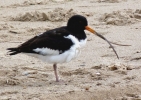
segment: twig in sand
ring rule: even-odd
[[[110,41],[111,44],[113,44],[121,46],[130,46],[132,45],[125,44],[121,44],[113,42]]]
[[[8,31],[11,33],[18,34],[18,32],[12,30]]]
[[[140,60],[141,58],[141,57],[136,57],[138,58],[134,58],[129,61],[137,60]]]

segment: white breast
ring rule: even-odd
[[[84,47],[86,45],[87,39],[83,39],[85,40],[80,40],[79,44],[80,44],[81,47]]]

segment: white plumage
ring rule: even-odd
[[[44,48],[37,48],[32,50],[44,56],[49,55],[58,55],[59,53],[59,51],[57,50],[50,49],[46,47],[47,48],[43,47]]]

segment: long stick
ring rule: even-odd
[[[119,57],[113,46],[111,44],[105,37],[100,34],[96,32],[95,34],[99,37],[108,42],[108,43],[113,50],[119,60]]]

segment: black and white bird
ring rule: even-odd
[[[78,15],[73,15],[68,21],[67,26],[65,26],[50,30],[45,32],[30,39],[24,43],[17,47],[13,48],[8,48],[9,52],[10,52],[9,55],[13,55],[21,53],[25,53],[31,56],[35,57],[44,61],[48,63],[52,63],[53,65],[55,75],[57,83],[59,80],[59,78],[57,72],[57,64],[59,63],[63,63],[71,61],[73,59],[79,54],[80,50],[81,47],[86,44],[87,37],[84,31],[85,30],[87,30],[95,34],[108,42],[113,49],[117,56],[118,58],[118,55],[117,54],[112,46],[109,41],[92,29],[88,26],[88,24],[87,20],[84,16]]]

